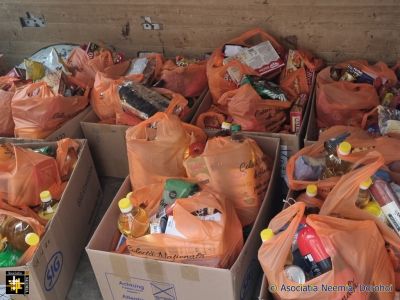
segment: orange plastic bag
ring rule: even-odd
[[[30,217],[26,217],[14,212],[9,211],[2,209],[0,209],[0,217],[3,215],[15,218],[24,222],[31,226],[35,233],[39,235],[40,238],[43,234],[44,232],[44,226],[39,223],[36,219]],[[24,265],[29,262],[32,258],[35,252],[38,247],[38,245],[34,246],[30,246],[22,255],[17,263],[17,265]]]
[[[186,173],[183,165],[184,153],[188,148],[190,143],[194,141],[205,142],[207,138],[206,134],[199,128],[192,125],[181,122],[177,116],[164,113],[156,113],[154,116],[127,130],[126,137],[129,167],[131,184],[134,190],[150,184],[160,182],[166,177],[185,177]]]
[[[297,229],[304,214],[305,204],[300,202],[285,209],[271,220],[268,227],[278,233],[284,226],[288,224],[286,229],[271,239],[263,243],[258,252],[258,258],[270,285],[274,287],[275,292],[273,295],[275,299],[305,299],[309,300],[332,299],[394,299],[394,290],[378,293],[369,293],[360,291],[360,285],[381,285],[394,286],[394,274],[390,259],[385,248],[385,243],[375,223],[369,220],[363,221],[356,221],[318,215],[310,215],[306,217],[306,221],[316,232],[324,245],[326,251],[331,258],[333,266],[332,270],[310,280],[304,284],[311,289],[294,289],[300,286],[289,279],[284,272],[284,268],[291,253],[291,245]],[[351,286],[353,290],[324,291],[322,285],[329,286]]]
[[[64,181],[69,180],[70,177],[77,162],[78,158],[78,151],[80,146],[79,143],[70,138],[66,138],[58,141],[57,143],[56,158],[57,163],[61,178]]]
[[[225,93],[221,97],[218,102],[222,110],[226,110],[227,114],[233,118],[233,122],[241,125],[243,130],[254,131],[260,131],[277,132],[286,120],[286,112],[283,110],[291,108],[292,103],[288,101],[270,100],[262,99],[250,84],[245,84],[239,88]]]
[[[322,59],[315,58],[311,53],[305,50],[294,50],[292,62],[296,66],[297,70],[291,70],[289,71],[286,69],[281,73],[279,85],[288,97],[289,99],[293,100],[299,97],[300,94],[310,94],[311,84],[313,75],[317,72],[323,67],[323,63]],[[304,61],[304,66],[301,66]]]
[[[17,89],[11,103],[13,118],[15,125],[15,133],[16,137],[39,139],[44,139],[64,123],[76,115],[88,105],[88,96],[89,90],[86,90],[85,95],[81,96],[76,96],[66,97],[53,93],[52,89],[44,82],[36,82]]]
[[[390,250],[393,253],[397,253],[392,260],[397,277],[400,278],[400,238],[394,230],[388,227],[388,225],[369,213],[357,207],[356,202],[358,197],[360,184],[375,173],[383,164],[383,161],[380,154],[371,152],[369,155],[376,155],[376,160],[369,164],[364,166],[350,174],[347,174],[342,177],[325,200],[321,208],[320,213],[322,215],[333,215],[354,220],[371,220],[375,222],[385,240],[390,246]],[[396,287],[400,287],[400,281],[396,280]]]
[[[96,72],[103,72],[110,77],[117,77],[121,76],[126,72],[129,67],[129,62],[123,62],[123,63],[114,65],[112,54],[109,50],[102,51],[98,56],[96,56],[92,59],[90,59],[85,51],[78,47],[73,49],[68,58],[67,63],[69,69],[73,70],[73,76],[71,79],[76,84],[84,88],[89,88],[93,87],[95,79]]]
[[[352,153],[346,156],[339,155],[340,158],[353,163],[352,169],[354,169],[362,164],[370,162],[374,155],[370,153],[378,151],[383,155],[382,159],[387,164],[400,158],[396,158],[396,152],[393,152],[394,148],[400,146],[400,141],[386,137],[379,138],[375,140],[368,137],[367,134],[353,127],[335,126],[330,129],[321,136],[319,141],[312,145],[302,149],[290,157],[286,167],[289,187],[295,190],[305,190],[308,184],[316,184],[318,188],[318,192],[324,199],[339,180],[340,176],[331,177],[326,179],[315,181],[309,181],[297,180],[294,178],[295,170],[295,162],[301,155],[310,156],[315,158],[324,156],[324,141],[330,138],[335,137],[345,132],[352,133],[346,140],[352,145],[353,149]]]
[[[176,228],[184,237],[177,236],[166,234],[149,234],[136,239],[128,238],[127,243],[131,255],[161,260],[202,265],[211,267],[228,268],[233,264],[240,252],[243,246],[243,242],[242,227],[234,209],[223,197],[210,191],[202,191],[189,198],[177,199],[173,209],[173,218],[176,224]],[[202,220],[191,213],[204,208],[213,208],[217,210],[221,213],[221,217],[219,221],[212,221]]]
[[[247,138],[242,142],[232,141],[230,137],[218,137],[210,139],[207,143],[203,153],[199,156],[195,157],[190,157],[184,161],[184,165],[189,178],[193,178],[204,185],[211,188],[227,198],[227,200],[232,202],[238,214],[240,220],[243,226],[249,225],[254,222],[257,216],[271,176],[271,160],[262,151],[254,140]]]
[[[374,86],[366,83],[354,83],[346,81],[335,81],[331,78],[330,73],[331,67],[327,67],[318,74],[316,84],[316,106],[317,124],[319,128],[325,128],[337,125],[347,125],[360,127],[363,118],[366,113],[377,106],[380,102],[377,92]],[[383,63],[379,62],[373,66],[368,65],[367,61],[349,61],[336,65],[340,68],[346,68],[349,64],[367,73],[375,78],[378,77],[387,79],[390,84],[394,84],[397,80],[395,73]]]
[[[183,95],[185,97],[197,97],[207,88],[206,61],[202,61],[197,63],[191,63],[187,66],[177,66],[171,59],[165,62],[162,68],[161,78],[164,82],[164,87],[170,90]]]
[[[14,129],[15,125],[12,116],[11,105],[11,101],[16,89],[15,82],[19,80],[19,79],[12,77],[5,76],[1,76],[0,79],[0,136],[5,137],[10,137],[14,136]]]
[[[2,144],[0,147],[0,197],[6,201],[11,205],[16,207],[35,206],[40,204],[39,193],[45,190],[49,190],[54,198],[58,200],[61,193],[61,181],[59,172],[56,161],[54,158],[31,151],[31,150],[8,144]]]
[[[218,47],[212,54],[207,63],[207,74],[209,87],[214,103],[217,103],[218,99],[226,92],[238,88],[235,82],[228,80],[227,69],[230,67],[236,67],[242,74],[251,75],[257,75],[257,73],[251,68],[234,60],[224,65],[223,64],[224,56],[222,51],[224,47]],[[282,45],[273,37],[259,28],[255,28],[242,34],[238,37],[229,41],[225,44],[235,44],[249,47],[262,42],[269,41],[277,52],[282,58],[285,50]]]

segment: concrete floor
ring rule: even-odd
[[[88,257],[85,250],[83,250],[81,258],[68,294],[66,300],[93,300],[102,299],[100,291],[93,271]],[[97,215],[94,228],[92,228],[92,234],[102,218],[123,181],[123,179],[120,179],[108,177],[100,178],[103,191],[103,196]],[[258,299],[259,292],[261,284],[261,278],[262,274],[260,274],[260,278],[257,280],[258,284],[254,292],[252,299]],[[190,300],[188,299],[181,299],[184,300]]]

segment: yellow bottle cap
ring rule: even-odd
[[[274,232],[269,228],[265,228],[267,229],[263,229],[260,233],[261,238],[262,242],[263,242],[267,241],[271,239],[275,236]]]
[[[118,203],[119,209],[120,207],[121,212],[126,213],[124,212],[128,212],[132,210],[132,205],[131,201],[127,198],[122,198]]]
[[[378,203],[374,201],[370,201],[363,209],[365,211],[377,217],[379,217],[382,213],[382,211]]]
[[[132,192],[128,192],[130,193],[127,193],[126,198],[130,199],[132,194]]]
[[[227,122],[224,121],[221,125],[221,129],[228,130],[231,128],[231,123]]]
[[[30,246],[34,246],[38,245],[40,240],[39,236],[35,233],[28,233],[25,237],[25,242]]]
[[[339,148],[338,150],[339,154],[343,155],[347,155],[350,154],[352,146],[351,145],[351,144],[345,141],[346,142],[343,142],[339,144]]]
[[[306,192],[307,196],[311,197],[315,197],[317,194],[318,189],[316,185],[314,184],[309,184],[308,186],[307,184]]]
[[[51,201],[52,197],[50,191],[46,190],[44,192],[43,190],[40,194],[40,198],[42,202],[46,202]]]
[[[360,184],[359,187],[364,190],[367,190],[372,184],[373,183],[371,178],[369,177],[368,179]]]

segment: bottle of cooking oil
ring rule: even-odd
[[[27,223],[23,221],[13,217],[8,217],[3,224],[2,232],[2,236],[7,237],[7,244],[12,246],[10,247],[21,252],[25,252],[29,246],[26,242],[25,239],[27,235],[34,232],[32,227]]]
[[[52,199],[52,196],[50,192],[50,191],[45,190],[47,191],[43,191],[40,193],[41,205],[38,213],[39,217],[45,220],[50,220],[54,215],[58,206],[58,203]]]
[[[121,213],[118,219],[118,228],[121,233],[122,234],[127,237],[131,237],[135,238],[140,237],[144,235],[148,232],[149,226],[149,219],[145,210],[139,207],[134,207],[131,202],[128,198],[122,198],[118,203]]]
[[[340,158],[339,153],[341,157],[349,155],[352,147],[350,143],[345,141],[340,143],[337,149],[333,147],[325,147],[326,151],[325,162],[326,166],[325,171],[322,178],[326,178],[343,175],[349,171],[351,164],[348,162]]]
[[[372,184],[372,179],[370,178],[363,182],[359,185],[359,192],[358,197],[356,201],[356,205],[361,209],[368,205],[368,204],[371,199],[371,197],[369,189]]]

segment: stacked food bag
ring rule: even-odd
[[[7,75],[0,77],[0,99],[2,108],[2,118],[0,126],[0,135],[9,137],[13,136],[25,138],[36,138],[41,139],[45,138],[85,108],[89,103],[89,96],[90,90],[93,86],[95,74],[100,71],[113,75],[121,75],[122,55],[106,48],[90,43],[81,47],[66,45],[58,45],[45,48],[34,54],[20,65],[12,69]]]
[[[39,244],[41,236],[44,234],[57,210],[63,192],[77,162],[81,144],[71,139],[62,139],[52,146],[24,147],[14,144],[0,144],[0,267],[11,267],[23,265],[31,260]]]
[[[191,60],[178,56],[174,61],[165,59],[161,54],[151,53],[141,53],[139,57],[122,63],[118,68],[122,72],[117,75],[100,71],[96,73],[93,90],[91,96],[91,103],[94,110],[101,121],[105,123],[127,125],[135,125],[153,116],[156,112],[175,111],[183,120],[194,103],[195,99],[206,89],[207,83],[205,61]]]
[[[201,128],[182,122],[176,115],[159,112],[148,119],[129,129],[126,134],[131,185],[133,190],[117,203],[121,212],[116,226],[119,230],[119,241],[112,250],[140,257],[223,268],[228,268],[234,263],[244,244],[243,228],[250,228],[256,219],[270,179],[272,170],[272,162],[262,151],[254,140],[241,134],[240,129],[212,138],[208,138]]]
[[[259,251],[259,259],[270,284],[279,287],[274,292],[282,299],[292,299],[296,296],[300,299],[333,299],[338,295],[342,297],[374,297],[378,299],[393,299],[395,290],[400,287],[400,233],[399,229],[400,219],[400,183],[398,174],[400,157],[396,150],[400,145],[400,140],[386,136],[378,136],[376,132],[366,131],[358,127],[342,126],[334,126],[321,133],[320,140],[313,145],[304,148],[290,158],[287,168],[289,186],[292,190],[285,209],[272,220],[262,235],[265,241]],[[324,285],[340,287],[335,295],[329,294],[332,290],[324,289]],[[281,286],[294,286],[290,291]]]
[[[230,41],[214,51],[207,63],[207,74],[209,87],[213,100],[213,104],[209,111],[201,114],[197,120],[197,126],[204,128],[220,128],[224,121],[241,125],[243,130],[278,133],[299,133],[307,102],[312,90],[313,81],[317,71],[322,67],[322,61],[314,57],[308,51],[302,50],[287,49],[272,36],[260,29],[253,29]]]

